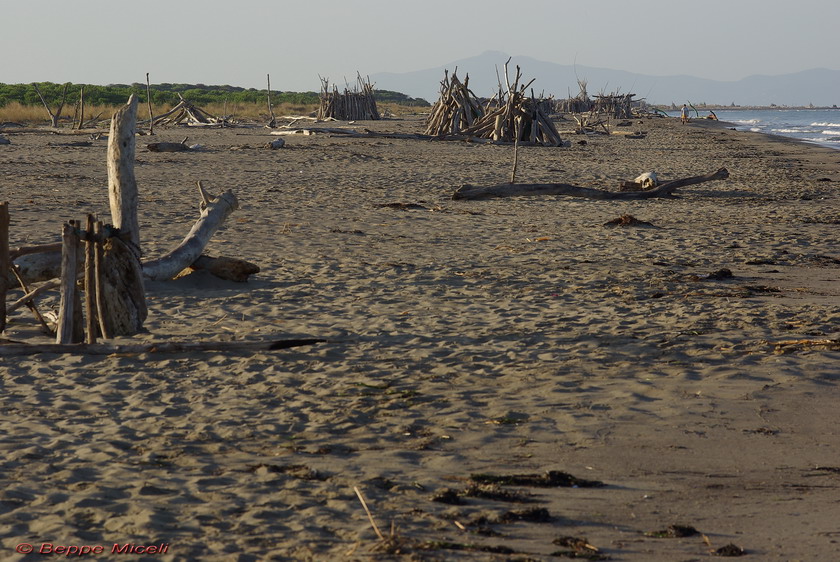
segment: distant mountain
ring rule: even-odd
[[[532,86],[536,94],[554,95],[556,99],[578,94],[577,78],[586,81],[589,94],[618,92],[636,94],[636,99],[644,98],[651,104],[681,104],[685,102],[727,105],[734,103],[743,106],[755,105],[818,106],[840,105],[840,70],[813,69],[791,74],[772,76],[755,75],[736,81],[717,81],[688,76],[653,76],[602,68],[556,64],[522,56],[514,56],[508,66],[512,75],[520,65],[524,81],[535,80]],[[509,55],[496,51],[489,51],[480,55],[452,62],[435,68],[405,73],[382,73],[370,75],[376,88],[401,92],[433,102],[439,97],[439,87],[446,68],[451,73],[457,68],[461,80],[468,72],[472,91],[480,97],[491,97],[498,89],[496,69],[501,73]]]

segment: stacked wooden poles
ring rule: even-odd
[[[440,97],[433,107],[426,123],[426,134],[436,136],[459,135],[464,128],[470,127],[485,114],[485,112],[476,96],[468,87],[469,75],[465,76],[463,83],[457,78],[457,67],[450,78],[447,70],[441,84]]]
[[[117,335],[129,335],[136,333],[135,320],[138,298],[136,291],[132,294],[132,283],[126,281],[126,269],[130,278],[141,274],[132,267],[133,251],[120,238],[119,231],[105,226],[88,214],[85,228],[81,229],[76,221],[71,221],[63,226],[59,314],[56,332],[56,342],[61,344],[80,343],[95,343],[98,334],[107,339]],[[83,281],[81,291],[78,282],[81,277]],[[143,315],[145,318],[145,304],[143,304]],[[84,306],[81,296],[84,291]],[[83,268],[80,273],[79,266],[83,264]]]
[[[533,80],[520,86],[521,70],[517,65],[514,83],[509,82],[507,64],[505,64],[505,77],[507,92],[503,91],[501,87],[497,107],[491,111],[488,103],[488,111],[470,127],[465,128],[461,133],[468,136],[492,140],[498,142],[518,142],[522,144],[557,146],[562,145],[562,139],[550,119],[544,112],[541,103],[534,97],[533,90],[530,97],[525,94]]]
[[[331,86],[328,79],[321,78],[322,84],[321,88],[319,109],[317,115],[317,119],[322,120],[330,119],[343,120],[381,120],[377,107],[373,88],[369,80],[357,75],[357,88],[352,91],[347,87],[342,94],[335,85]]]
[[[563,141],[546,112],[544,100],[536,99],[532,91],[530,97],[525,93],[533,81],[521,85],[521,69],[517,67],[514,82],[510,82],[506,63],[505,78],[506,89],[500,84],[499,94],[482,108],[467,86],[468,76],[462,85],[454,72],[451,79],[446,75],[441,84],[441,96],[433,108],[427,124],[427,134],[443,138],[463,138],[501,143],[519,143],[525,145],[561,146]]]
[[[180,101],[174,108],[167,112],[154,118],[151,122],[151,126],[162,125],[174,125],[189,124],[210,125],[224,122],[224,120],[216,117],[197,107],[179,94]]]

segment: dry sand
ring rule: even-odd
[[[549,560],[572,547],[553,544],[561,536],[583,537],[612,560],[649,561],[698,560],[733,542],[753,560],[836,560],[840,554],[840,352],[815,349],[776,354],[770,341],[840,337],[840,151],[726,129],[726,124],[658,119],[632,123],[646,138],[591,136],[569,148],[521,148],[518,182],[557,181],[609,189],[648,170],[673,179],[729,168],[730,179],[681,189],[679,199],[618,202],[549,197],[454,202],[449,196],[462,183],[490,184],[508,181],[513,153],[510,146],[320,135],[291,137],[281,151],[259,148],[272,138],[265,129],[165,130],[138,139],[137,165],[143,246],[150,258],[175,246],[197,216],[197,179],[214,192],[232,188],[242,205],[212,242],[208,253],[242,257],[263,268],[246,284],[220,281],[199,273],[174,281],[148,284],[148,332],[120,342],[226,340],[311,336],[331,338],[330,343],[284,351],[87,356],[42,354],[1,360],[0,533],[3,560],[40,560],[44,556],[15,554],[19,543],[102,546],[106,560],[114,544],[169,545],[165,553],[135,557],[146,560]],[[5,132],[13,144],[0,147],[0,199],[10,201],[12,246],[56,241],[61,222],[95,212],[108,218],[104,140],[87,147],[55,146],[80,138]],[[606,484],[602,487],[469,486],[471,474],[540,474],[555,470]],[[7,338],[46,343],[27,311],[13,314]],[[195,153],[150,153],[146,142],[179,141],[186,135],[206,148]],[[349,125],[391,132],[420,132],[421,117]],[[700,534],[679,539],[650,536],[672,525],[693,526]],[[653,227],[606,227],[605,222],[627,213]],[[389,541],[378,539],[353,488],[357,486],[380,529]],[[468,491],[508,493],[520,503],[463,495]],[[448,488],[462,505],[432,501]],[[726,267],[733,278],[703,279]]]

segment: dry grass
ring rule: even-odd
[[[215,116],[229,115],[232,119],[251,121],[269,121],[268,109],[265,103],[214,103],[203,106],[199,105],[201,109]],[[42,105],[24,105],[17,102],[11,102],[0,108],[0,122],[14,122],[33,125],[48,125],[50,121],[46,111]],[[314,115],[318,109],[317,104],[298,104],[283,103],[272,106],[276,117],[291,115]],[[382,115],[398,117],[419,113],[429,108],[403,106],[393,103],[382,103],[377,106]],[[93,106],[85,105],[85,120],[87,121],[99,115],[99,120],[107,121],[118,108],[114,106],[100,105]],[[72,121],[75,109],[73,104],[66,104],[62,110],[60,122],[68,127]],[[138,120],[148,120],[148,109],[146,103],[142,103],[138,109]],[[154,115],[160,115],[172,109],[171,105],[153,106]]]

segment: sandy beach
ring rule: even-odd
[[[513,146],[320,134],[288,136],[282,150],[263,148],[273,137],[267,128],[163,129],[137,139],[136,173],[140,192],[141,243],[146,257],[160,256],[178,243],[198,216],[198,179],[214,194],[231,188],[242,205],[215,236],[206,253],[248,259],[262,269],[246,283],[223,281],[201,272],[146,286],[149,313],[144,333],[114,343],[326,338],[326,343],[280,351],[36,355],[0,359],[0,559],[41,561],[51,549],[88,546],[84,559],[126,559],[126,544],[140,560],[560,560],[574,556],[617,561],[689,561],[743,549],[749,561],[836,560],[840,555],[840,350],[799,345],[777,350],[778,341],[840,339],[840,151],[727,128],[727,123],[647,118],[624,129],[641,135],[565,135],[570,148],[520,147],[517,182],[560,182],[609,190],[650,170],[669,180],[729,169],[730,178],[679,189],[677,199],[602,201],[556,196],[457,201],[451,195],[462,184],[491,185],[509,181]],[[10,202],[12,247],[58,241],[62,222],[94,213],[108,221],[106,140],[67,147],[88,137],[7,130],[0,151],[0,200]],[[380,121],[312,125],[404,133],[423,131],[422,115]],[[6,339],[48,343],[25,307],[10,316]],[[183,140],[203,148],[185,153],[149,153],[146,143]],[[648,226],[607,226],[621,215],[631,215]],[[57,307],[55,291],[39,301],[46,311]]]

